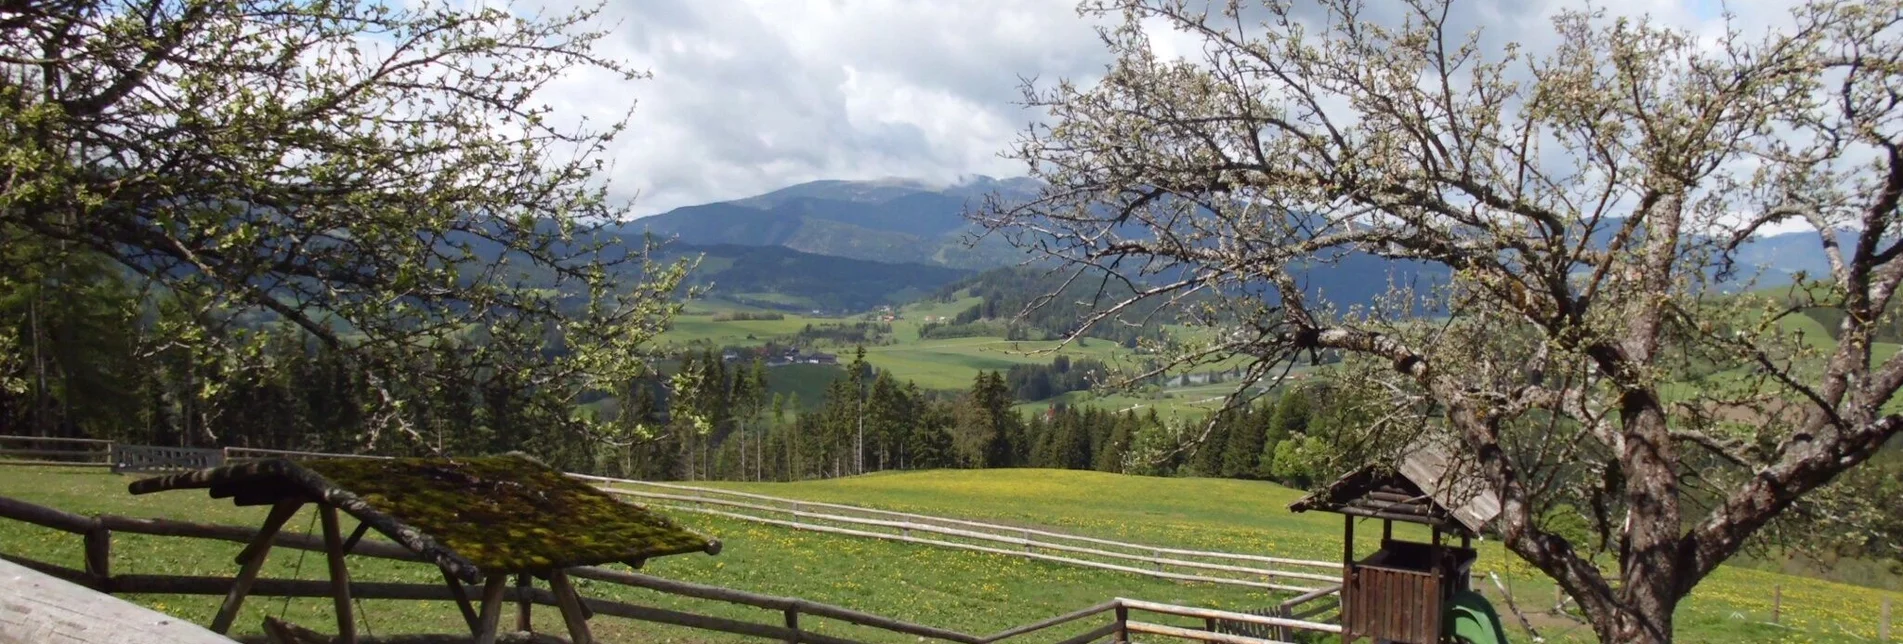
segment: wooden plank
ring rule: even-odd
[[[1143,622],[1132,621],[1125,624],[1127,632],[1160,635],[1185,639],[1228,644],[1294,644],[1286,641],[1210,632]]]
[[[113,471],[138,473],[157,472],[188,471],[217,467],[225,463],[225,454],[221,449],[168,447],[115,444],[111,447],[110,461],[113,465]]]
[[[480,617],[473,608],[466,590],[461,581],[457,579],[449,569],[437,566],[460,611],[472,636],[478,634],[480,629]]]
[[[19,457],[25,459],[32,459],[36,457],[53,457],[72,458],[84,460],[97,460],[103,452],[96,450],[50,449],[6,449],[0,448],[0,456]]]
[[[525,632],[533,630],[532,615],[532,602],[528,601],[526,591],[532,587],[532,579],[527,573],[516,574],[516,588],[523,598],[518,600],[518,606],[516,624],[516,630]]]
[[[982,642],[994,642],[1049,628],[1113,610],[1120,604],[1114,600],[1101,603],[1090,607],[1010,629],[982,638]]]
[[[228,460],[261,460],[273,458],[285,458],[289,460],[345,458],[354,459],[389,460],[394,457],[370,455],[314,452],[255,448],[226,447],[222,450]]]
[[[913,530],[1016,545],[1028,553],[1034,548],[1071,552],[1146,563],[1159,569],[1164,565],[1239,573],[1262,577],[1333,581],[1332,575],[1219,564],[1160,556],[1168,549],[1152,548],[1149,554],[1134,554],[1034,540],[1029,537],[1036,531],[1016,530],[1019,535],[1007,536],[915,523],[842,516],[796,510],[788,510],[750,503],[670,494],[638,492],[603,488],[607,492],[644,498],[685,502],[695,504],[690,506],[665,506],[711,514],[716,512],[698,506],[702,503],[785,514],[798,518],[809,518],[830,522],[893,528],[899,531],[897,538],[905,541]],[[796,523],[803,529],[818,529],[813,523]]]
[[[97,519],[102,527],[118,532],[162,536],[187,537],[224,540],[248,544],[255,539],[258,529],[241,526],[203,524],[165,519],[140,519],[111,515],[100,515]],[[380,541],[366,541],[358,544],[351,554],[378,558],[424,562],[421,556],[395,543]],[[321,538],[311,535],[280,533],[273,537],[273,546],[319,552],[323,552],[325,547]]]
[[[212,623],[211,630],[218,633],[228,633],[269,552],[274,536],[302,505],[302,502],[285,502],[273,507],[251,543],[240,554],[240,569]]]
[[[1292,608],[1298,605],[1321,599],[1332,595],[1339,597],[1344,589],[1341,583],[1309,592],[1294,597],[1281,603],[1280,606],[1284,608]]]
[[[567,571],[572,576],[623,584],[691,597],[724,601],[773,610],[796,609],[800,612],[921,637],[940,639],[967,644],[983,644],[983,639],[953,631],[904,622],[881,616],[800,599],[768,596],[725,588],[709,586],[599,568],[572,568]]]
[[[1287,619],[1277,617],[1227,611],[1180,606],[1118,597],[1117,602],[1125,608],[1186,617],[1212,617],[1225,620],[1273,626],[1285,626],[1291,628],[1329,633],[1342,633],[1342,627],[1338,625]]]
[[[231,640],[191,623],[7,561],[0,561],[0,642],[91,644],[231,644]]]
[[[567,474],[571,478],[602,483],[634,485],[688,491],[698,493],[700,501],[717,502],[709,496],[751,499],[791,506],[817,507],[880,516],[896,517],[1014,533],[1025,530],[1019,526],[1009,526],[959,519],[893,511],[844,504],[803,501],[759,494],[679,484],[614,478],[577,474]],[[1339,570],[1341,563],[1246,554],[1168,548],[1034,529],[1030,529],[1031,534],[1049,538],[1137,550],[1147,552],[1154,550],[1168,554],[1240,561],[1308,566]],[[605,492],[640,495],[644,493],[603,487]]]
[[[1061,641],[1054,644],[1087,644],[1096,642],[1105,637],[1110,636],[1119,631],[1121,625],[1114,621],[1076,636]]]
[[[357,644],[354,615],[351,600],[349,574],[344,558],[343,539],[335,506],[327,503],[318,504],[325,543],[330,580],[333,591],[333,602],[338,628],[337,642],[341,644]]]
[[[94,462],[90,461],[55,461],[33,460],[8,460],[0,460],[0,466],[36,466],[59,467],[111,467],[111,463],[103,461]]]
[[[29,436],[25,435],[0,435],[0,441],[22,441],[77,444],[88,445],[112,445],[114,441],[107,439]]]
[[[572,642],[576,644],[593,644],[594,640],[586,621],[582,604],[567,576],[562,570],[556,569],[549,572],[549,581]]]

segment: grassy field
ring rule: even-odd
[[[1031,561],[1014,557],[948,550],[769,527],[688,513],[677,518],[722,540],[725,547],[719,556],[685,555],[649,561],[644,573],[784,596],[795,596],[963,632],[987,634],[1123,596],[1210,607],[1245,608],[1269,604],[1269,596],[1208,584],[1187,585],[1139,576]],[[0,467],[0,494],[84,514],[110,513],[140,517],[165,517],[255,527],[263,518],[263,508],[240,508],[197,492],[181,491],[134,497],[126,493],[127,478],[92,470]],[[119,574],[232,575],[239,543],[116,534],[112,565]],[[449,602],[362,601],[360,631],[374,634],[448,632],[461,628],[461,618]],[[82,566],[80,537],[0,519],[0,552],[77,568]],[[778,625],[780,613],[707,601],[686,599],[577,579],[582,594]],[[334,632],[329,599],[283,599],[257,597],[247,601],[235,631],[255,634],[266,615],[276,615],[327,632]],[[591,623],[598,638],[608,642],[740,642],[756,640],[602,616]],[[354,558],[350,564],[354,580],[440,583],[435,570],[418,564]],[[202,624],[208,624],[222,598],[198,596],[128,596],[129,600]],[[325,579],[322,554],[276,550],[262,572],[267,578]],[[917,642],[914,638],[808,617],[801,626],[819,632],[873,642]],[[538,610],[537,630],[562,632],[555,609]],[[315,532],[308,509],[284,528],[288,532]],[[1044,641],[1053,641],[1104,623],[1097,621],[1054,630]],[[345,516],[344,531],[355,525]]]
[[[1218,608],[1247,609],[1272,601],[1267,596],[1228,586],[1179,583],[1000,556],[796,531],[686,513],[678,519],[720,537],[726,547],[720,556],[685,555],[653,561],[644,573],[825,602],[964,632],[990,633],[1120,596]],[[994,520],[1153,543],[1321,559],[1338,557],[1341,519],[1333,514],[1291,514],[1284,508],[1297,492],[1265,483],[1202,479],[1168,479],[1043,470],[907,472],[792,484],[721,484],[728,487],[794,497]],[[1752,570],[1724,569],[1699,588],[1680,614],[1680,642],[1857,642],[1873,638],[1880,591]],[[264,512],[182,491],[134,498],[124,492],[127,478],[91,471],[45,468],[0,468],[0,494],[82,513],[112,513],[256,526]],[[119,534],[113,544],[116,573],[230,575],[238,544]],[[452,631],[461,621],[448,603],[364,601],[361,613],[370,633]],[[0,520],[0,551],[77,567],[81,561],[79,537]],[[756,609],[670,597],[581,580],[584,594],[770,623],[779,616]],[[593,625],[606,642],[728,642],[742,639],[613,618],[598,618]],[[330,629],[328,601],[257,598],[247,603],[238,629],[253,633],[266,615],[277,615],[325,630]],[[1543,607],[1551,604],[1552,588],[1491,544],[1482,544],[1481,569],[1505,572],[1522,602]],[[354,579],[432,583],[435,572],[415,564],[364,559],[351,562]],[[136,596],[133,601],[206,624],[219,602],[214,597]],[[322,557],[279,550],[266,566],[266,576],[322,579]],[[847,625],[806,619],[822,632],[880,642],[917,641]],[[1550,641],[1584,641],[1588,633],[1566,621],[1548,618],[1536,624]],[[1784,628],[1758,624],[1769,618],[1771,586],[1782,587]],[[542,609],[538,629],[559,631],[553,609]],[[308,514],[297,516],[287,531],[313,530]],[[1051,641],[1087,626],[1036,641]]]
[[[945,471],[893,473],[824,481],[754,484],[726,483],[719,486],[788,497],[859,504],[897,510],[985,519],[1005,523],[1052,526],[1071,532],[1143,542],[1327,560],[1339,558],[1342,518],[1331,514],[1293,514],[1285,508],[1300,492],[1267,483],[1231,480],[1134,477],[1101,473],[1040,470]],[[1737,567],[1725,567],[1701,584],[1679,613],[1679,642],[1859,642],[1875,638],[1877,611],[1885,595],[1903,607],[1903,594]],[[1505,574],[1521,603],[1545,609],[1553,604],[1554,587],[1495,543],[1482,543],[1479,569]],[[1588,641],[1591,633],[1566,620],[1544,617],[1535,622],[1549,641]],[[1358,532],[1358,553],[1374,549],[1379,523],[1368,522]],[[1781,587],[1783,626],[1768,626],[1773,586]],[[1513,641],[1531,641],[1522,632]]]

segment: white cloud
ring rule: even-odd
[[[681,206],[749,196],[799,182],[825,178],[856,179],[901,176],[944,183],[972,173],[1017,176],[1024,168],[998,156],[1036,115],[1016,105],[1020,77],[1091,79],[1109,62],[1091,24],[1079,16],[1072,0],[610,0],[604,18],[617,26],[601,52],[654,72],[653,80],[623,82],[600,75],[577,76],[552,85],[546,97],[568,118],[586,114],[593,121],[615,118],[638,100],[629,131],[617,140],[611,156],[616,191],[626,197],[639,192],[636,214],[650,214]],[[1456,28],[1483,28],[1487,41],[1538,39],[1551,32],[1549,17],[1574,3],[1560,1],[1456,0]],[[1714,34],[1720,27],[1716,0],[1609,0],[1598,4],[1614,14],[1650,13],[1656,20]],[[1785,0],[1732,4],[1747,34],[1784,21]],[[1153,34],[1159,54],[1198,56],[1201,42],[1185,34]]]

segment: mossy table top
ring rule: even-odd
[[[210,488],[213,498],[233,497],[240,504],[262,504],[302,498],[332,504],[414,551],[431,558],[472,583],[482,573],[541,572],[557,568],[639,560],[698,551],[716,554],[720,543],[646,509],[622,501],[529,458],[513,456],[469,458],[341,459],[303,461],[267,460],[139,480],[128,486],[133,495],[175,489]]]

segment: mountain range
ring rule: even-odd
[[[901,300],[916,293],[927,292],[971,274],[1023,262],[1028,256],[994,236],[986,237],[965,216],[993,195],[1007,201],[1034,197],[1042,185],[1033,179],[976,176],[943,185],[904,179],[861,181],[829,180],[808,182],[743,199],[683,207],[623,224],[617,232],[632,239],[646,234],[672,241],[677,251],[709,252],[703,271],[715,286],[714,296],[759,298],[772,293],[795,296],[800,302],[785,302],[782,308],[848,308]],[[1394,282],[1424,284],[1446,281],[1448,271],[1442,266],[1385,259],[1353,251],[1304,275],[1305,288],[1345,308],[1374,300]],[[1788,283],[1799,271],[1815,275],[1827,269],[1812,232],[1763,236],[1740,249],[1732,286],[1764,288]],[[767,304],[776,298],[768,297],[753,304]]]
[[[1009,200],[1035,195],[1040,184],[1025,178],[1004,179],[976,176],[947,186],[902,179],[855,181],[828,180],[805,183],[744,199],[684,207],[624,224],[621,233],[631,235],[646,233],[691,245],[776,246],[807,253],[889,263],[914,263],[961,269],[982,269],[1005,265],[1023,256],[996,238],[975,239],[978,229],[965,218],[966,211],[982,207],[985,196],[996,195]]]

